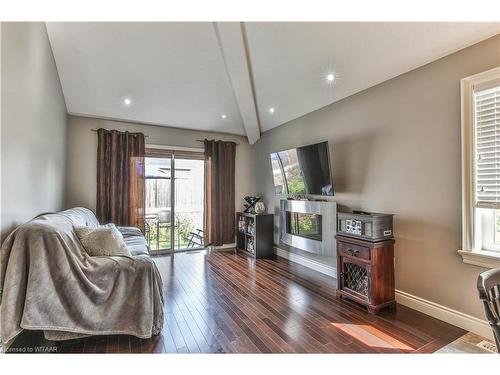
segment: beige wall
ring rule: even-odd
[[[252,191],[251,178],[251,165],[250,146],[244,137],[225,134],[196,131],[167,127],[155,126],[97,119],[73,116],[69,116],[68,139],[67,185],[66,207],[83,206],[95,210],[96,202],[97,146],[97,134],[90,130],[99,128],[114,129],[124,131],[141,132],[147,135],[146,143],[163,145],[199,148],[204,146],[196,139],[218,139],[235,141],[240,144],[236,149],[236,175],[235,198],[237,210],[241,207],[243,197]]]
[[[395,214],[396,252],[396,288],[406,292],[484,319],[475,288],[477,275],[484,269],[462,263],[457,251],[461,246],[461,178],[460,119],[460,79],[500,65],[500,35],[480,43],[297,119],[264,133],[253,149],[255,181],[260,182],[255,191],[263,194],[268,204],[277,212],[279,200],[274,194],[269,156],[270,152],[326,140],[330,142],[334,183],[336,194],[334,198],[340,206]],[[334,264],[334,259],[314,258],[324,264]]]
[[[15,226],[30,219],[41,212],[56,211],[62,209],[64,196],[67,113],[62,91],[44,23],[5,23],[1,24],[1,187],[1,227],[2,239]]]

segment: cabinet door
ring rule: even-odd
[[[342,290],[363,301],[370,301],[371,280],[370,273],[370,265],[356,260],[349,257],[341,257],[341,288]]]

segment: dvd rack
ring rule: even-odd
[[[238,212],[236,216],[237,232],[237,250],[246,254],[254,258],[268,258],[273,256],[273,247],[274,243],[273,238],[273,214],[255,214],[240,212]]]

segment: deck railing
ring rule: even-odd
[[[192,233],[202,233],[203,227],[203,211],[198,209],[175,210],[175,217],[173,221],[174,225],[174,250],[180,250],[194,247],[198,247],[196,243],[193,243],[193,239]],[[156,208],[146,213],[146,239],[151,251],[166,250],[170,250],[171,246],[171,230],[172,220],[169,222],[159,222],[157,215],[159,211],[165,210],[170,211],[165,208]],[[194,236],[199,240],[194,242],[200,242],[198,237]]]

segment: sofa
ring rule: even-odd
[[[42,214],[15,229],[4,241],[0,250],[0,340],[5,343],[11,342],[22,330],[42,330],[48,340],[62,340],[94,335],[124,334],[144,338],[159,334],[163,325],[163,297],[161,276],[149,253],[146,241],[140,230],[132,227],[118,227],[130,252],[131,256],[89,256],[75,233],[75,228],[81,226],[98,227],[99,223],[93,211],[79,207],[56,213]]]

